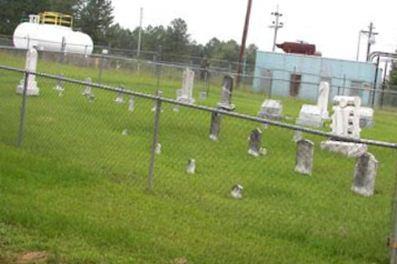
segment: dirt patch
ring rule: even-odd
[[[25,253],[19,256],[17,259],[16,263],[19,264],[33,264],[46,263],[48,259],[48,253],[43,251],[39,251],[41,252],[31,252]]]

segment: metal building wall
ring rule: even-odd
[[[297,98],[317,101],[318,85],[321,80],[327,80],[331,82],[331,87],[330,100],[336,95],[357,95],[362,98],[363,104],[367,105],[371,103],[372,92],[350,89],[361,82],[361,88],[365,87],[372,89],[376,70],[376,66],[370,63],[344,60],[294,54],[275,53],[259,51],[257,52],[255,76],[263,76],[266,71],[268,76],[272,76],[272,82],[265,82],[261,81],[257,78],[254,83],[254,91],[271,91],[272,96],[290,96],[291,73],[301,75],[301,86]],[[382,79],[378,79],[379,84]],[[383,76],[380,72],[379,76]]]

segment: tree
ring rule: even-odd
[[[80,7],[79,15],[76,24],[81,30],[91,36],[95,43],[108,43],[109,38],[107,36],[108,31],[113,22],[113,9],[112,4],[110,0],[85,0]]]

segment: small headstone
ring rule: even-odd
[[[114,101],[115,101],[115,103],[119,104],[123,104],[124,102],[124,94],[122,92],[118,92],[118,93]]]
[[[128,129],[124,129],[122,132],[123,137],[124,136],[128,136],[129,132],[128,133]]]
[[[303,139],[297,142],[296,164],[295,169],[296,172],[306,175],[311,175],[312,173],[313,162],[314,148],[314,144],[312,141]]]
[[[230,193],[231,197],[235,199],[241,199],[243,195],[243,186],[239,185],[241,184],[237,184],[233,186]]]
[[[158,155],[162,154],[161,153],[162,145],[159,143],[158,142],[155,149],[155,153]]]
[[[212,112],[211,117],[210,135],[209,138],[214,141],[217,141],[219,137],[222,115],[216,112]]]
[[[227,74],[224,78],[223,83],[221,97],[220,101],[217,105],[219,109],[221,109],[229,111],[233,111],[235,108],[235,107],[232,103],[232,98],[233,86],[234,80],[232,76],[228,75]]]
[[[359,110],[360,119],[359,124],[360,124],[360,128],[368,128],[373,127],[373,121],[374,111],[372,108],[366,107],[361,107]]]
[[[173,104],[172,110],[175,112],[179,112],[180,108],[180,106],[175,104],[174,106]]]
[[[37,68],[38,57],[38,53],[36,49],[35,48],[31,48],[27,51],[26,55],[26,59],[25,70],[31,72],[35,73]],[[27,79],[26,95],[29,96],[35,96],[39,95],[39,89],[37,85],[36,79],[36,75],[34,74],[29,74],[28,78]],[[24,90],[25,78],[24,76],[17,87],[16,92],[19,94],[23,94]]]
[[[367,152],[357,158],[356,166],[355,167],[353,184],[351,190],[356,193],[368,197],[374,194],[376,174],[377,175],[378,162],[372,154]]]
[[[262,132],[258,127],[251,132],[249,139],[249,147],[248,154],[253,156],[256,157],[261,156],[259,155],[264,155],[266,154],[266,150],[261,146],[262,140]]]
[[[276,120],[280,120],[282,117],[283,105],[282,107],[281,101],[277,100],[266,99],[263,103],[262,103],[260,111],[258,114],[259,117],[266,119]]]
[[[92,93],[92,89],[91,85],[86,85],[82,93],[83,96],[87,96],[91,94]],[[92,79],[89,77],[88,76],[85,80],[85,82],[90,84],[92,83]]]
[[[64,91],[64,81],[59,79],[57,79],[55,88],[54,89],[58,92],[58,96],[62,96]],[[59,75],[60,78],[64,77],[64,75]]]
[[[206,91],[200,91],[200,100],[203,101],[207,99],[207,95],[208,96]]]
[[[195,101],[193,97],[193,90],[195,73],[190,68],[186,68],[183,74],[182,88],[178,90],[177,91],[177,101],[190,104],[193,104]]]
[[[186,172],[189,174],[193,174],[195,173],[196,165],[195,160],[193,159],[189,159],[186,167]]]
[[[130,112],[134,112],[135,108],[135,101],[134,96],[130,96],[128,107],[128,111]]]

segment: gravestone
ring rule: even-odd
[[[241,199],[243,195],[243,186],[239,185],[241,184],[237,184],[233,186],[230,193],[231,197],[235,199]]]
[[[129,132],[128,133],[128,129],[124,129],[122,132],[123,137],[124,136],[128,136]]]
[[[193,97],[193,92],[194,82],[195,72],[188,68],[187,67],[183,73],[183,75],[182,88],[176,91],[177,95],[177,101],[184,103],[193,104],[194,104],[195,100]]]
[[[376,175],[377,175],[378,162],[372,154],[367,152],[357,158],[357,161],[355,167],[353,183],[351,190],[356,193],[368,197],[373,195],[374,193]]]
[[[283,107],[280,101],[278,100],[267,99],[262,103],[260,112],[258,114],[259,117],[267,119],[275,120],[279,120],[283,117],[282,116]]]
[[[92,79],[89,77],[88,76],[85,80],[86,84],[87,82],[88,84],[88,85],[86,85],[82,93],[83,96],[88,96],[92,95],[92,87],[93,86],[89,85],[90,84],[92,84]]]
[[[300,111],[298,119],[296,120],[296,124],[298,125],[319,128],[323,126],[323,120],[320,108],[318,106],[314,105],[310,105],[304,104],[306,105],[303,105]]]
[[[59,79],[57,79],[55,88],[54,89],[58,92],[58,96],[62,96],[64,91],[64,81]],[[58,75],[58,77],[62,78],[65,76],[61,74],[62,75]]]
[[[206,91],[200,91],[200,95],[199,93],[200,97],[200,100],[203,101],[207,99],[207,95],[208,96]]]
[[[359,111],[361,104],[361,100],[359,97],[339,96],[335,96],[334,101],[333,114],[331,118],[332,122],[331,125],[332,133],[337,136],[356,139],[359,139],[361,130],[360,127],[360,115]],[[362,155],[367,151],[367,147],[365,144],[361,144],[349,142],[344,142],[340,140],[333,140],[332,139],[321,143],[321,148],[333,152],[342,154],[348,157],[357,157]]]
[[[295,169],[296,172],[306,175],[310,175],[312,174],[313,162],[314,148],[314,144],[312,141],[303,139],[297,142],[296,164]]]
[[[319,86],[319,92],[318,96],[317,105],[320,111],[321,117],[324,120],[328,120],[329,118],[328,107],[330,88],[330,86],[328,82],[322,81]]]
[[[135,101],[134,96],[130,96],[128,107],[128,111],[130,112],[134,112],[135,108]]]
[[[325,120],[329,120],[328,107],[329,96],[330,88],[328,82],[320,82],[317,103],[317,105],[310,105],[304,104],[301,109],[299,115],[298,119],[296,121],[297,125],[305,126],[317,128],[321,128]]]
[[[232,111],[235,110],[235,106],[232,103],[232,96],[234,81],[233,77],[229,75],[227,75],[224,77],[222,89],[220,102],[217,104],[218,108],[224,110],[228,111]]]
[[[252,131],[249,137],[249,145],[248,154],[252,156],[257,157],[265,154],[265,149],[261,147],[262,141],[262,131],[258,128],[257,128],[253,130]]]
[[[361,130],[360,127],[360,114],[359,110],[361,106],[361,99],[358,97],[336,96],[334,99],[334,104],[336,104],[333,108],[332,122],[331,127],[333,133],[339,136],[356,138],[359,139]]]
[[[155,148],[155,154],[160,155],[161,153],[162,147],[163,146],[159,143],[158,142]]]
[[[368,128],[373,127],[374,123],[373,121],[374,111],[372,108],[366,107],[361,107],[359,110],[360,119],[359,124],[360,124],[360,128]]]
[[[124,102],[124,93],[120,92],[118,92],[116,97],[114,101],[115,103],[119,104],[123,104]],[[121,89],[125,89],[122,87],[118,88]]]
[[[219,137],[222,115],[216,112],[212,112],[211,117],[210,135],[209,138],[214,141],[217,141]]]
[[[196,165],[195,160],[193,159],[189,159],[186,167],[186,172],[189,174],[193,174],[195,173]]]
[[[37,68],[38,54],[37,50],[35,48],[31,48],[27,51],[26,55],[26,59],[25,70],[34,73],[36,73]],[[35,96],[39,95],[39,89],[37,85],[36,79],[36,75],[34,74],[29,74],[27,79],[26,94],[28,96]],[[25,77],[23,77],[16,89],[17,94],[23,94],[24,90],[25,82]]]

